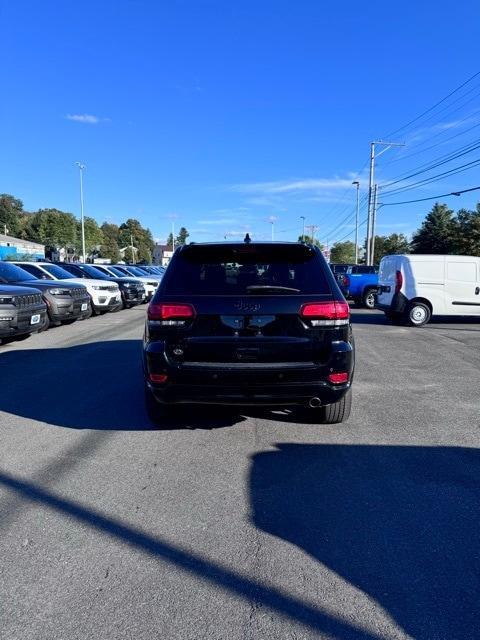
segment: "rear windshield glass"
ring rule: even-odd
[[[356,265],[358,266],[353,266],[348,269],[348,272],[354,274],[373,274],[378,273],[378,266]]]
[[[327,294],[331,292],[326,274],[327,268],[323,259],[310,247],[302,245],[277,245],[197,246],[191,245],[176,254],[162,281],[162,293],[169,295],[182,294],[215,295],[264,295]]]

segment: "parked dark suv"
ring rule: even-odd
[[[88,317],[91,313],[90,300],[86,288],[81,285],[73,283],[69,284],[58,281],[47,281],[38,279],[23,269],[9,262],[0,262],[0,283],[13,284],[24,287],[32,287],[41,291],[43,299],[47,305],[47,313],[43,321],[42,330],[48,329],[49,325],[58,326],[63,323],[68,323]]]
[[[351,388],[354,366],[354,347],[348,307],[321,252],[313,246],[294,243],[244,243],[192,244],[177,249],[148,309],[143,352],[147,410],[152,421],[161,427],[170,409],[182,404],[260,405],[277,407],[300,405],[316,410],[319,422],[336,423],[348,419],[351,406]]]
[[[6,285],[0,285],[0,344],[3,339],[18,336],[27,336],[37,330],[44,325],[47,309],[46,305],[43,301],[41,292],[38,289]]]

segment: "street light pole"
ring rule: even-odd
[[[274,216],[270,216],[268,220],[268,221],[271,225],[271,240],[274,241],[274,226],[277,219],[278,218]]]
[[[302,219],[302,242],[305,242],[305,216],[300,216],[300,219]]]
[[[85,238],[84,213],[84,208],[83,185],[83,173],[87,166],[77,161],[76,164],[79,168],[80,180],[80,194],[81,216],[81,222],[82,244],[82,262],[86,263]]]
[[[355,264],[358,265],[358,242],[359,220],[359,189],[360,185],[359,181],[353,181],[352,184],[356,186],[356,205],[355,228]]]

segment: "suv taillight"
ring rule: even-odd
[[[350,284],[350,278],[346,275],[344,275],[342,279],[342,282],[343,286],[348,287]]]
[[[403,285],[403,276],[401,271],[397,269],[395,278],[396,278],[395,292],[396,294],[400,293],[401,289]]]
[[[148,320],[153,321],[178,320],[182,321],[194,318],[196,314],[195,309],[192,305],[188,304],[162,303],[160,304],[150,303],[148,310]]]
[[[301,317],[310,321],[313,326],[329,325],[334,326],[344,325],[349,323],[350,312],[348,303],[337,301],[330,301],[326,302],[307,303],[302,306],[300,312]]]

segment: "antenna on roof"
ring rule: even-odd
[[[244,243],[248,243],[247,244],[251,243],[251,239],[249,233],[246,233],[246,235],[244,239]]]

